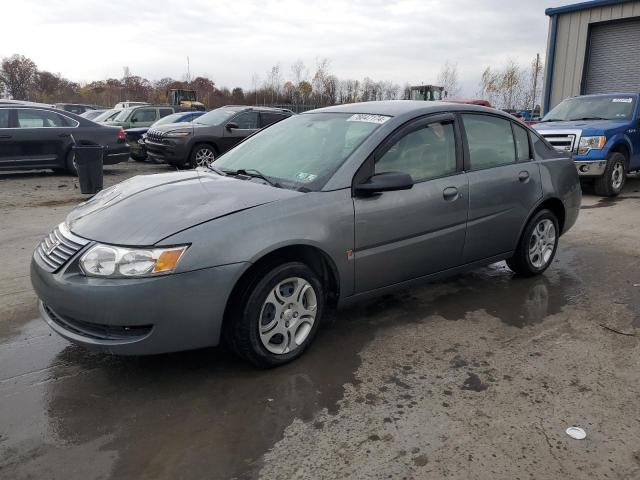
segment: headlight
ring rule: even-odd
[[[170,273],[174,271],[187,246],[181,246],[165,248],[145,249],[128,248],[97,244],[89,249],[80,259],[80,266],[85,275],[97,277],[138,277],[151,276]]]
[[[586,137],[582,137],[579,142],[578,151],[579,154],[584,154],[588,153],[591,149],[602,149],[606,142],[606,136],[588,136]]]
[[[180,137],[185,137],[190,135],[192,133],[189,131],[183,131],[177,130],[175,131],[171,131],[164,134],[163,136],[167,137],[171,137],[175,138]]]

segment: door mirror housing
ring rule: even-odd
[[[225,125],[227,126],[225,126],[228,131],[230,131],[233,129],[238,129],[239,127],[237,123],[233,122],[230,122]]]
[[[375,174],[366,181],[360,184],[355,186],[355,193],[358,195],[365,196],[389,191],[404,190],[411,189],[414,183],[412,178],[409,174],[401,172],[385,172],[383,173]]]

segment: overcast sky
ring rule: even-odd
[[[263,80],[272,65],[279,63],[285,77],[290,77],[290,64],[300,57],[312,71],[317,58],[330,58],[332,73],[342,78],[390,80],[400,84],[434,83],[442,64],[447,60],[457,63],[464,94],[472,95],[476,92],[480,74],[486,65],[501,66],[509,57],[527,65],[538,51],[544,59],[548,23],[544,8],[569,3],[561,0],[450,0],[366,1],[180,0],[127,1],[123,0],[3,0],[0,34],[0,57],[18,53],[28,56],[42,69],[58,73],[75,81],[87,81],[122,76],[125,65],[135,74],[153,80],[168,76],[179,79],[185,77],[189,55],[192,76],[207,75],[219,86],[252,87],[252,74],[257,73]]]

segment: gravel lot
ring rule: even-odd
[[[143,358],[123,358],[90,353],[57,337],[38,318],[27,270],[33,247],[83,199],[73,178],[46,172],[0,173],[0,398],[0,479],[97,479],[356,478],[477,479],[640,478],[640,178],[630,177],[623,195],[611,200],[585,195],[578,224],[563,238],[555,263],[543,277],[516,279],[502,263],[447,280],[382,298],[331,315],[311,349],[300,361],[275,370],[259,372],[221,348]],[[167,166],[131,163],[105,167],[106,186],[135,175],[168,171]],[[563,431],[574,424],[587,430],[586,440],[572,440]]]

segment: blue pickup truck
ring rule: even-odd
[[[640,103],[639,94],[619,93],[621,94],[596,94],[567,98],[545,115],[540,122],[533,126],[555,149],[572,155],[582,183],[592,183],[597,195],[610,197],[618,195],[623,189],[627,173],[640,170]]]

